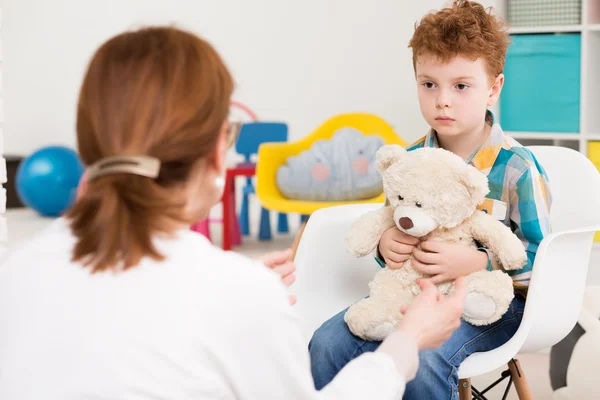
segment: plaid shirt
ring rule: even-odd
[[[467,161],[487,176],[490,191],[486,199],[478,208],[500,220],[514,232],[523,243],[527,253],[528,263],[521,269],[507,272],[512,278],[516,289],[527,289],[539,243],[550,231],[549,211],[552,199],[548,183],[547,175],[532,153],[512,138],[504,134],[499,124],[494,122],[494,115],[488,111],[492,124],[490,135],[486,141]],[[408,147],[408,151],[424,147],[439,147],[436,132],[432,129],[427,135]],[[493,269],[495,264],[494,258],[489,256],[488,270]],[[381,260],[376,260],[383,266]]]

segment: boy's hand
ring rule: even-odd
[[[279,275],[280,275],[285,286],[289,286],[296,280],[295,272],[296,268],[295,263],[291,260],[292,254],[292,249],[287,249],[287,250],[268,253],[256,260],[261,262],[267,267],[271,269]],[[296,295],[290,295],[289,300],[292,305],[296,303]]]
[[[401,231],[395,226],[386,231],[382,236],[379,243],[379,252],[383,258],[387,266],[392,269],[400,269],[405,261],[409,258],[419,243],[419,239],[411,236]]]
[[[486,268],[488,261],[488,257],[486,253],[457,243],[446,243],[429,240],[421,243],[420,249],[413,250],[414,258],[411,263],[413,267],[424,274],[431,275],[430,281],[435,284],[452,280]]]

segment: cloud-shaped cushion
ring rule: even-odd
[[[378,172],[375,165],[375,155],[377,150],[384,145],[383,139],[377,135],[366,136],[356,129],[348,127],[344,127],[335,132],[332,138],[328,140],[321,140],[314,142],[310,149],[288,158],[286,164],[278,168],[276,179],[277,186],[284,197],[296,200],[321,201],[336,201],[359,200],[375,197],[383,191],[381,176]]]

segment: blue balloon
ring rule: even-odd
[[[76,197],[76,191],[81,177],[84,171],[84,166],[76,152],[70,148],[59,146],[50,146],[39,149],[21,162],[18,168],[16,176],[16,185],[17,193],[22,203],[45,216],[55,217],[60,215],[72,205]]]

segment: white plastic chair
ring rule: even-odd
[[[554,345],[570,332],[579,317],[595,230],[600,230],[600,175],[595,167],[583,154],[567,148],[555,146],[529,146],[548,174],[553,200],[551,211],[552,233],[545,238],[539,247],[531,279],[522,322],[516,334],[504,345],[492,351],[472,354],[462,363],[459,369],[461,399],[471,399],[470,378],[485,374],[509,363],[510,376],[521,400],[532,398],[525,380],[514,357],[519,353],[536,352]],[[296,308],[301,317],[307,341],[323,322],[364,296],[368,295],[368,283],[379,268],[372,256],[357,259],[347,253],[344,246],[344,237],[352,222],[363,213],[382,206],[361,204],[320,209],[311,216],[302,235],[296,255],[297,279],[291,290],[298,296]],[[475,389],[474,398],[483,399],[478,393]]]
[[[553,400],[573,400],[590,398],[591,393],[598,393],[600,386],[597,374],[600,368],[600,286],[596,285],[589,285],[585,290],[583,304],[578,321],[577,321],[585,333],[578,339],[573,349],[567,366],[566,377],[567,386],[560,388],[553,392]],[[554,362],[565,362],[568,360],[556,358]]]

